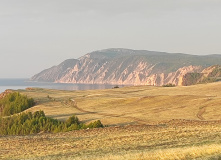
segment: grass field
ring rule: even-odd
[[[106,125],[137,124],[156,124],[163,121],[167,121],[173,119],[205,120],[217,120],[221,119],[221,83],[212,83],[208,84],[198,85],[183,87],[163,87],[143,86],[127,87],[116,89],[99,90],[79,91],[60,91],[44,89],[38,89],[22,91],[22,93],[34,98],[39,104],[29,110],[33,111],[41,109],[45,111],[46,115],[57,119],[64,120],[73,114],[77,115],[82,121],[88,122],[99,119]],[[71,100],[75,102],[70,103]],[[48,95],[51,98],[47,98]]]
[[[0,137],[0,159],[114,159],[194,159],[217,159],[221,158],[221,88],[221,82],[206,84],[183,87],[164,87],[142,86],[127,87],[116,89],[100,90],[78,91],[63,91],[43,89],[20,90],[20,92],[34,98],[38,104],[27,111],[43,110],[47,116],[63,120],[74,114],[81,120],[87,123],[99,119],[105,125],[111,126],[103,129],[96,129],[82,130],[56,134],[42,133],[42,134],[26,136],[6,136]]]
[[[117,160],[126,159],[149,159],[153,160],[160,159],[169,159],[173,160],[178,159],[211,159],[215,157],[219,157],[221,152],[221,126],[220,122],[205,122],[171,121],[166,124],[157,126],[139,125],[134,125],[114,127],[109,127],[102,129],[96,129],[73,131],[65,133],[53,134],[42,134],[26,136],[5,136],[0,138],[0,158],[5,159],[80,159],[88,160],[87,159]]]

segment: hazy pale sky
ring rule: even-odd
[[[74,58],[78,58],[83,55],[92,51],[109,48],[124,48],[148,50],[158,51],[187,53],[192,54],[221,54],[221,0],[0,0],[0,78],[28,78],[44,69],[60,63],[65,59]]]

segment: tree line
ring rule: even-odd
[[[33,134],[41,132],[48,132],[52,133],[63,132],[81,129],[103,127],[103,125],[100,120],[98,120],[89,124],[88,125],[80,122],[78,118],[74,115],[68,118],[65,122],[45,116],[45,113],[42,111],[37,111],[33,113],[31,112],[21,112],[23,111],[33,106],[34,106],[35,103],[33,98],[28,98],[27,96],[23,95],[22,95],[18,92],[12,92],[5,96],[4,98],[0,99],[0,135],[22,135]]]
[[[13,92],[3,97],[5,98],[0,99],[0,115],[3,116],[7,116],[22,112],[23,111],[33,106],[34,106],[35,103],[33,98],[29,98],[27,97],[28,96],[22,95],[18,92]]]
[[[98,120],[87,125],[83,123],[80,122],[78,118],[74,115],[70,117],[64,122],[52,118],[46,117],[44,112],[42,111],[37,111],[33,113],[30,112],[26,113],[22,113],[8,117],[5,118],[1,117],[0,120],[0,135],[20,135],[35,134],[41,132],[48,132],[52,133],[63,132],[81,129],[92,128],[96,128],[103,127],[103,125],[100,120]]]

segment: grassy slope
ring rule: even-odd
[[[214,120],[221,119],[221,106],[220,108],[221,100],[221,83],[219,82],[215,83],[183,87],[174,87],[170,88],[166,87],[139,86],[131,87],[126,87],[118,89],[81,91],[59,91],[43,89],[38,89],[31,91],[21,91],[25,94],[32,97],[38,101],[38,105],[29,110],[33,111],[41,109],[45,111],[46,115],[63,120],[69,117],[70,115],[75,114],[83,121],[88,122],[99,118],[104,124],[108,125],[131,124],[154,124],[172,119],[209,120]],[[70,99],[74,100],[77,105],[77,109],[72,105],[66,103]],[[55,100],[55,101],[47,98],[47,94]]]
[[[146,159],[187,159],[202,158],[209,159],[210,156],[218,156],[221,151],[221,125],[220,121],[211,121],[220,119],[221,107],[221,95],[220,91],[221,87],[221,82],[216,83],[184,87],[175,87],[169,88],[145,86],[127,87],[118,89],[102,90],[80,91],[60,91],[40,89],[29,91],[20,91],[34,98],[38,101],[38,105],[30,109],[32,111],[41,109],[45,111],[48,116],[60,119],[65,119],[74,113],[82,120],[88,122],[97,119],[101,119],[102,123],[110,125],[125,124],[158,124],[153,126],[143,125],[133,125],[117,127],[110,127],[102,129],[82,130],[56,134],[44,134],[25,136],[8,136],[0,137],[0,159],[24,158],[47,159]],[[72,104],[66,102],[70,99],[74,99],[77,103],[77,107]],[[55,101],[47,98],[47,95],[55,99]],[[189,119],[187,120],[170,120],[172,119]]]
[[[107,160],[108,159],[114,160],[131,159],[146,159],[150,160],[163,159],[170,160],[184,159],[205,158],[211,156],[218,156],[221,151],[221,143],[220,138],[221,126],[220,122],[200,123],[176,123],[172,122],[165,125],[155,126],[140,125],[138,126],[112,127],[101,129],[82,130],[56,134],[48,134],[25,136],[10,136],[0,137],[0,159],[39,159],[97,159]]]

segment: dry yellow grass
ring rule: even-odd
[[[67,119],[70,115],[74,114],[78,116],[81,121],[88,122],[100,119],[104,124],[112,126],[102,129],[98,129],[82,130],[56,134],[44,134],[25,136],[6,136],[0,137],[0,159],[103,159],[118,160],[125,159],[172,159],[218,159],[221,155],[221,92],[221,82],[216,83],[183,87],[174,87],[170,88],[147,86],[138,86],[104,90],[74,91],[61,91],[45,89],[21,90],[20,92],[34,98],[37,102],[36,106],[27,111],[44,110],[47,116],[63,120]],[[47,98],[48,94],[51,98]]]
[[[173,119],[207,120],[217,120],[221,119],[221,91],[221,83],[215,83],[183,87],[174,87],[170,88],[164,87],[142,86],[128,87],[117,89],[100,90],[80,91],[60,91],[44,89],[38,89],[30,91],[20,91],[29,96],[33,97],[38,101],[38,105],[29,110],[33,111],[41,109],[45,111],[47,116],[63,120],[67,119],[70,115],[75,114],[83,121],[88,122],[99,119],[106,125],[133,124],[156,124],[162,121],[167,121]],[[77,104],[78,109],[72,106],[74,105],[67,104],[69,99],[73,99]],[[47,99],[48,94],[53,99]]]
[[[25,136],[8,136],[0,137],[0,159],[86,159],[118,160],[125,159],[153,159],[151,160],[160,159],[170,160],[181,159],[187,159],[206,158],[217,155],[218,156],[221,151],[221,145],[220,141],[221,135],[221,125],[220,121],[214,122],[172,121],[171,121],[162,125],[155,126],[139,125],[133,126],[135,125],[116,127],[109,127],[102,129],[98,129],[82,130],[56,134],[44,134]]]

